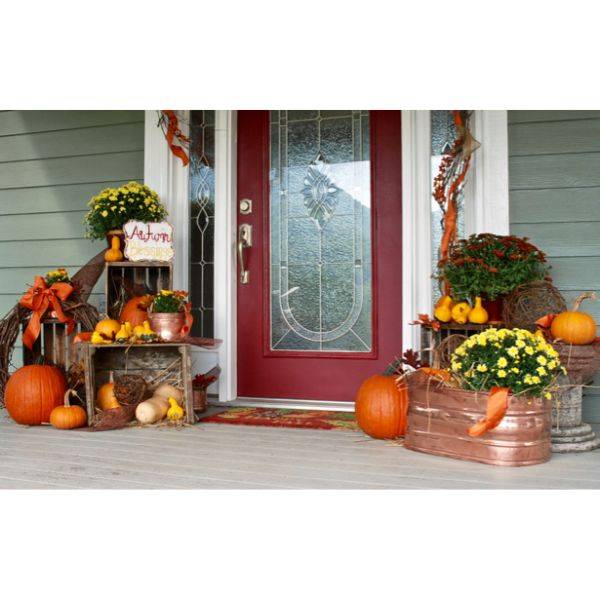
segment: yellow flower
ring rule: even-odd
[[[102,211],[101,215],[104,217],[107,217],[108,216],[108,212],[109,211],[106,210]]]
[[[518,368],[514,367],[512,367],[511,370],[513,373],[517,374],[521,371]]]
[[[149,198],[147,198],[144,200],[144,204],[147,206],[149,206],[152,202],[153,201]]]
[[[462,367],[462,363],[458,362],[452,362],[451,367],[453,371],[460,371],[460,370]]]
[[[468,348],[472,348],[476,345],[476,341],[474,337],[471,337],[465,342]]]
[[[460,356],[464,356],[466,353],[465,348],[464,350],[463,346],[460,346],[460,347],[456,349],[455,353]]]
[[[498,370],[497,374],[499,378],[505,378],[507,374],[507,372],[503,369],[499,369],[501,370]]]
[[[525,351],[528,355],[532,355],[534,354],[534,350],[531,346],[527,346],[525,349]]]
[[[557,364],[555,360],[552,360],[548,362],[548,367],[550,370],[554,370],[556,368]]]
[[[476,370],[483,373],[488,371],[488,367],[486,365],[482,364],[478,364],[476,368]]]
[[[518,357],[518,348],[515,347],[515,346],[511,346],[513,347],[508,348],[507,353],[513,358],[515,358],[517,355]]]
[[[482,336],[477,336],[479,337],[478,342],[479,345],[482,346],[486,346],[487,342],[486,338]]]
[[[550,392],[545,392],[544,395],[545,399],[550,400],[551,400],[552,396]]]
[[[497,364],[500,367],[506,367],[508,363],[507,359],[503,357],[502,357],[498,359]]]
[[[547,374],[545,367],[541,366],[536,369],[536,370],[540,376],[543,376]]]
[[[521,349],[525,347],[526,344],[525,343],[522,339],[517,339],[516,343],[514,344],[518,347],[517,348]]]
[[[166,296],[170,296],[174,294],[175,293],[171,290],[161,290],[160,293],[161,295]]]
[[[533,384],[537,384],[541,383],[541,378],[536,375],[531,377],[531,381]]]
[[[536,360],[540,365],[545,366],[548,362],[547,358],[543,355],[538,355],[540,356],[537,356]]]

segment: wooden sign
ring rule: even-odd
[[[173,241],[173,229],[172,225],[166,222],[156,222],[146,223],[139,221],[129,221],[124,225],[125,243],[124,253],[126,258],[131,261],[151,261],[168,262],[172,260],[174,256]]]

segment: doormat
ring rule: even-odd
[[[354,413],[346,412],[266,408],[257,408],[239,407],[228,409],[220,413],[201,418],[199,422],[210,423],[224,423],[238,425],[246,425],[276,427],[358,431],[359,429]]]

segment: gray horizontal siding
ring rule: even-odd
[[[83,219],[89,199],[103,188],[117,186],[131,180],[143,179],[144,111],[0,111],[0,315],[4,314],[13,306],[36,275],[58,267],[66,267],[72,274],[105,246],[104,242],[93,242],[85,238]],[[102,280],[91,297],[92,302],[102,306]]]
[[[600,292],[600,111],[509,111],[509,160],[511,233],[528,237],[548,254],[552,268],[551,273],[555,283],[569,303],[582,291],[594,290]],[[584,415],[589,421],[600,422],[600,395],[597,390],[589,390],[585,394]],[[600,322],[600,302],[587,302],[584,308]],[[600,378],[596,378],[595,385],[600,385]]]

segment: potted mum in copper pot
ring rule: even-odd
[[[543,279],[547,275],[548,269],[545,254],[524,238],[483,233],[471,235],[468,239],[459,239],[451,246],[447,259],[439,261],[439,278],[448,283],[453,298],[472,302],[478,297],[484,298],[491,320],[501,320],[501,299],[521,284]]]
[[[148,311],[148,317],[153,331],[155,331],[161,340],[167,342],[176,341],[186,337],[191,326],[191,318],[187,299],[188,293],[184,291],[162,290],[155,297]]]
[[[557,351],[540,335],[521,329],[502,329],[490,328],[467,339],[452,354],[448,371],[453,376],[451,381],[429,376],[423,369],[408,377],[409,395],[409,410],[405,446],[410,449],[457,458],[505,466],[521,466],[545,462],[550,458],[551,446],[550,436],[552,391],[557,388],[556,380],[564,371]]]

